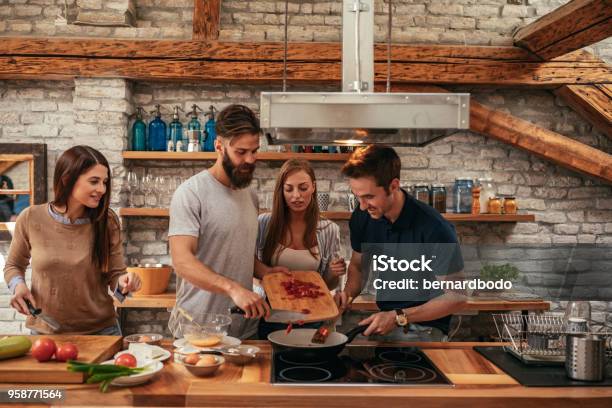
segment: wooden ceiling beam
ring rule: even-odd
[[[573,0],[558,8],[530,24],[518,30],[514,36],[514,44],[524,48],[543,59],[548,60],[590,45],[612,36],[612,0]]]
[[[77,77],[124,78],[137,80],[230,81],[267,82],[283,80],[283,62],[215,61],[191,61],[160,59],[128,59],[16,56],[0,56],[0,79],[68,79]],[[553,63],[541,66],[525,63],[512,63],[504,62],[494,63],[474,61],[468,64],[436,62],[395,62],[391,63],[393,83],[428,83],[458,85],[506,86],[512,87],[521,86],[552,88],[570,84],[590,84],[609,83],[612,78],[612,69],[604,64],[597,66],[585,62]],[[288,79],[294,82],[325,83],[339,83],[341,79],[341,62],[299,62],[291,61],[287,65]],[[386,79],[386,63],[375,63],[375,79],[382,82]]]
[[[564,167],[607,182],[612,184],[612,155],[598,149],[544,128],[504,112],[498,111],[481,104],[472,98],[470,102],[470,130],[488,137],[498,140]],[[395,92],[449,92],[445,89],[435,86],[395,85],[391,88]]]
[[[536,57],[542,60],[546,60],[552,57],[563,58],[562,54],[591,44],[612,35],[612,0],[573,0],[518,31],[515,37],[515,44],[524,47]],[[554,93],[597,129],[604,133],[607,137],[612,138],[612,95],[606,91],[609,87],[610,80],[607,84],[569,84],[555,89]],[[591,55],[590,60],[598,60]],[[589,54],[583,51],[583,55]]]
[[[555,90],[554,93],[561,98],[574,110],[595,127],[607,136],[612,139],[612,88],[608,85],[566,85]]]
[[[494,110],[472,100],[470,108],[470,130],[485,135],[529,152],[557,164],[578,172],[612,183],[612,155],[595,148],[506,113]]]
[[[284,53],[283,44],[279,42],[233,42],[170,40],[134,40],[112,39],[64,38],[0,37],[0,56],[26,56],[96,58],[167,59],[193,60],[200,61],[204,60],[265,62],[282,61]],[[522,48],[509,46],[414,45],[397,45],[392,46],[392,62],[441,62],[450,64],[467,63],[531,63],[535,65],[543,65],[538,58]],[[341,62],[341,43],[295,43],[291,42],[288,47],[288,60],[303,62]],[[557,63],[579,62],[591,66],[599,66],[602,62],[586,52],[578,51],[553,60]],[[385,62],[387,58],[386,44],[375,44],[375,61]]]
[[[0,71],[3,79],[17,78],[62,79],[77,76],[107,77],[111,76],[147,80],[230,80],[274,81],[282,78],[283,43],[232,43],[209,41],[136,40],[94,39],[48,39],[7,37],[0,40],[0,55],[7,64]],[[470,85],[556,87],[568,84],[589,84],[612,82],[612,70],[603,62],[582,51],[576,52],[548,62],[542,62],[528,52],[516,47],[409,45],[393,46],[392,59],[392,80],[407,83],[465,84]],[[289,80],[335,82],[340,80],[341,50],[338,43],[289,43]],[[378,44],[375,49],[377,79],[384,79],[386,52],[384,45]]]
[[[217,40],[219,36],[220,26],[220,0],[194,0],[193,27],[193,33],[192,38],[196,41]]]

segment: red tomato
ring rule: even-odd
[[[133,368],[137,366],[137,361],[135,356],[129,353],[126,353],[122,354],[116,358],[114,364],[117,365]]]
[[[78,350],[75,344],[70,343],[66,343],[59,346],[56,352],[56,360],[61,361],[76,360],[78,355]]]
[[[52,358],[55,353],[57,348],[55,343],[52,339],[43,337],[35,341],[34,345],[32,346],[31,351],[32,356],[40,362],[44,362],[48,361]]]

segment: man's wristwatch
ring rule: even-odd
[[[406,315],[402,309],[395,309],[396,315],[395,320],[396,318],[396,323],[398,326],[403,328],[404,333],[407,333],[409,328],[408,319]]]

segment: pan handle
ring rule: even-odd
[[[358,325],[344,334],[347,336],[347,343],[349,343],[353,341],[356,336],[364,332],[368,327],[368,325],[361,325],[363,326]]]

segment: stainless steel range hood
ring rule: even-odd
[[[342,92],[262,92],[260,107],[261,124],[270,144],[330,145],[365,144],[381,143],[399,146],[423,146],[460,129],[469,129],[469,93],[374,93],[374,48],[373,37],[374,17],[373,0],[343,0],[343,41],[342,65],[343,71]]]

